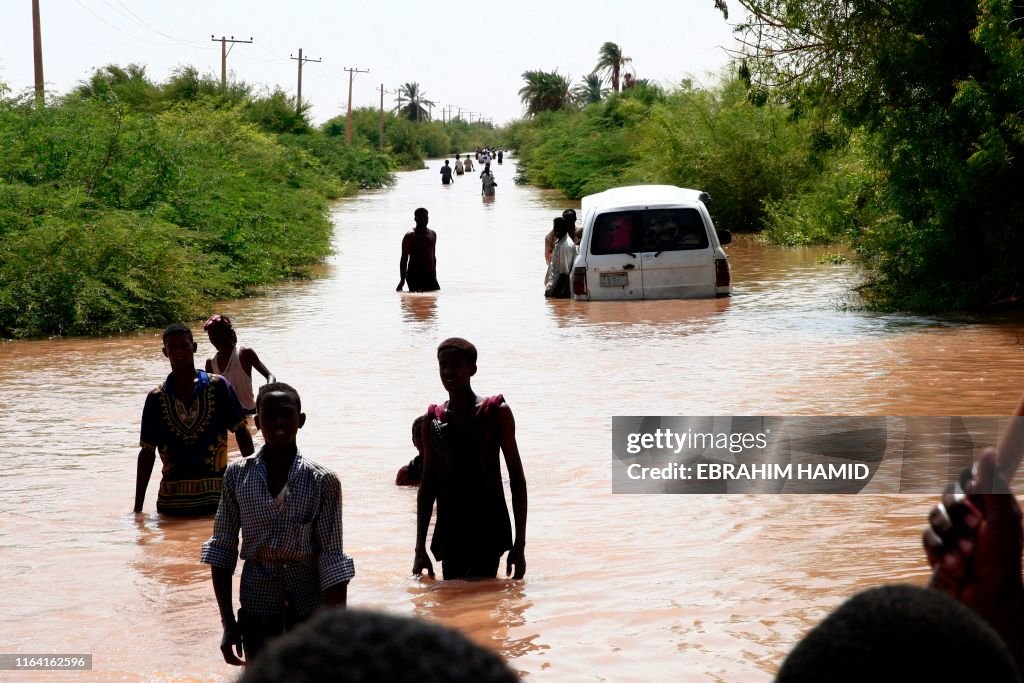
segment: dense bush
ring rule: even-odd
[[[0,336],[84,335],[117,332],[202,316],[213,299],[241,295],[278,279],[299,275],[330,252],[329,200],[360,187],[379,187],[392,183],[392,158],[372,148],[345,145],[343,140],[314,129],[282,91],[257,96],[236,83],[226,91],[189,68],[177,71],[165,85],[150,84],[141,68],[105,67],[67,97],[53,99],[40,110],[29,97],[12,97],[0,86],[0,249]]]
[[[444,157],[457,153],[470,151],[478,147],[496,147],[499,139],[498,131],[488,124],[476,123],[471,124],[460,119],[444,123],[436,121],[413,122],[385,111],[383,121],[385,150],[397,161],[400,167],[410,169],[422,168],[424,159]],[[362,146],[375,149],[380,145],[380,113],[378,109],[362,108],[352,111],[353,140]],[[322,130],[329,136],[345,136],[346,117],[342,115],[325,122]]]
[[[530,120],[506,128],[506,144],[519,150],[521,179],[540,186],[558,188],[573,198],[624,184],[639,183],[669,184],[705,190],[713,197],[712,211],[720,227],[738,230],[761,230],[766,224],[765,206],[806,188],[820,173],[810,153],[808,125],[793,118],[785,108],[751,105],[742,82],[727,79],[714,89],[697,89],[686,83],[668,95],[655,87],[639,87],[582,108],[540,113]]]

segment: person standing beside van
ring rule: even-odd
[[[577,247],[569,236],[569,223],[565,218],[559,217],[554,219],[553,230],[556,240],[547,273],[545,293],[546,298],[571,298],[571,275],[574,262],[577,255]]]
[[[573,209],[567,209],[562,213],[562,217],[568,222],[568,235],[578,247],[582,234],[582,228],[577,232],[575,224],[577,218],[576,213]],[[556,240],[554,228],[545,235],[545,260],[546,264],[550,264],[552,254]]]

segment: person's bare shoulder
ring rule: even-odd
[[[242,362],[250,367],[258,360],[258,356],[254,349],[247,347],[239,346],[239,357]]]

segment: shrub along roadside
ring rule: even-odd
[[[178,78],[161,87],[141,81],[141,70],[108,72],[72,94],[37,109],[29,97],[10,97],[0,88],[0,248],[0,337],[21,338],[54,335],[89,335],[121,332],[206,315],[213,299],[249,295],[259,287],[284,278],[299,276],[331,252],[328,201],[363,187],[379,187],[393,182],[391,157],[372,149],[355,146],[294,121],[294,104],[276,92],[261,100],[236,87],[229,97],[211,97],[202,81],[186,89]]]
[[[506,145],[517,148],[522,182],[559,189],[572,199],[623,184],[640,183],[670,184],[704,190],[712,196],[712,211],[719,228],[754,232],[766,227],[765,206],[789,196],[808,185],[820,173],[810,150],[809,123],[792,120],[791,113],[783,107],[755,106],[748,101],[744,84],[736,79],[727,79],[712,89],[699,89],[686,82],[668,95],[655,87],[641,86],[579,109],[545,112],[506,128]]]

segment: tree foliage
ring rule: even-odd
[[[330,252],[329,200],[360,185],[378,187],[392,182],[390,157],[312,129],[283,91],[254,95],[246,85],[234,84],[224,89],[190,69],[178,70],[166,84],[150,83],[142,68],[107,66],[65,97],[51,98],[45,108],[36,107],[30,95],[14,98],[0,91],[0,261],[0,337],[114,333],[205,315],[213,300],[246,294],[280,278],[300,275]]]
[[[756,107],[747,100],[743,82],[731,78],[712,88],[700,89],[687,82],[671,93],[640,82],[634,88],[578,110],[544,113],[510,127],[506,132],[507,143],[518,148],[521,179],[541,186],[557,188],[574,198],[624,184],[643,183],[670,184],[706,190],[714,199],[712,211],[720,226],[736,230],[759,230],[767,224],[766,206],[804,188],[819,173],[808,149],[808,123],[793,120],[785,106]]]
[[[544,111],[557,111],[568,107],[571,103],[569,79],[555,71],[547,72],[540,70],[530,70],[522,74],[525,84],[518,93],[528,115],[532,116]]]
[[[616,43],[610,42],[605,42],[599,50],[599,56],[597,64],[595,65],[594,72],[602,75],[608,78],[614,92],[620,92],[620,80],[623,67],[633,59],[623,54],[621,49]]]
[[[1024,196],[1018,189],[1024,181],[1024,57],[1021,9],[1010,0],[855,0],[839,3],[816,0],[738,0],[747,16],[737,28],[744,41],[743,58],[753,100],[762,101],[769,96],[789,103],[795,114],[817,116],[825,137],[840,138],[862,130],[865,148],[883,190],[872,194],[877,222],[865,228],[854,242],[873,276],[866,291],[878,305],[905,308],[969,307],[1019,295],[1024,266],[1017,256],[1024,248]]]
[[[430,119],[429,113],[426,106],[433,106],[435,102],[425,99],[425,93],[421,89],[419,83],[413,82],[402,84],[399,90],[399,96],[408,102],[401,107],[401,114],[411,121],[425,121]]]
[[[595,73],[591,73],[582,77],[581,82],[574,87],[572,93],[576,103],[580,106],[584,106],[600,102],[608,95],[609,89],[604,87],[604,82],[601,76]]]

